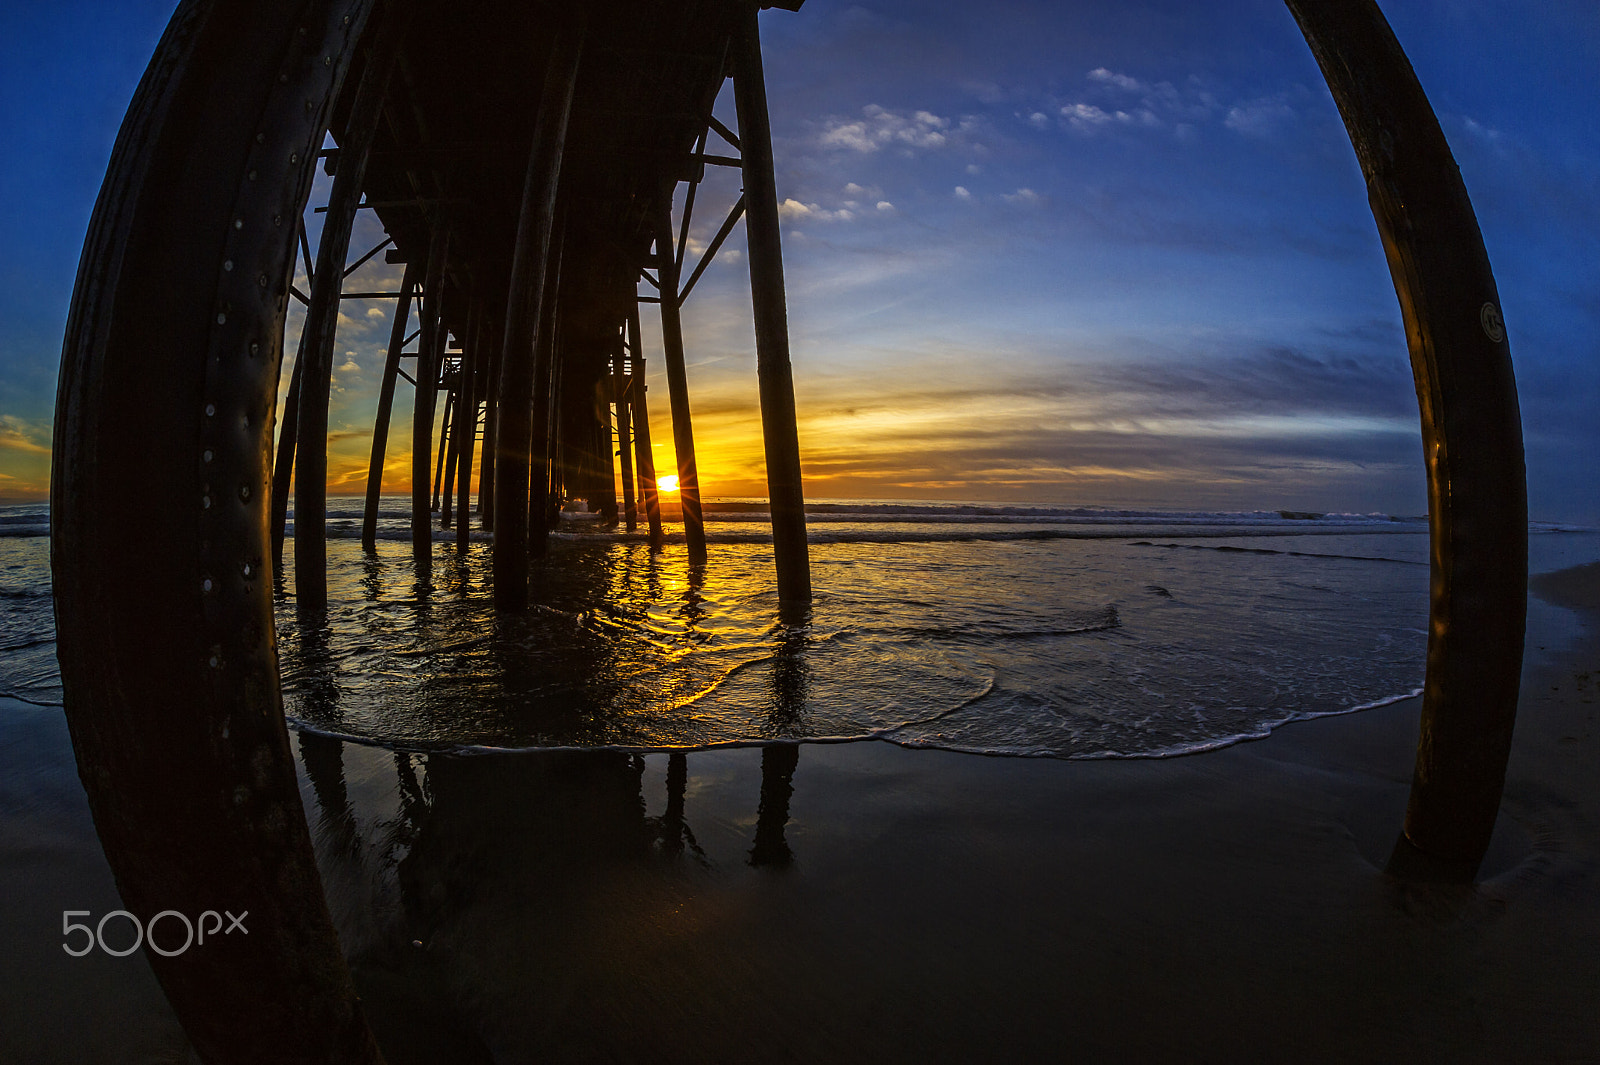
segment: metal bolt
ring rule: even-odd
[[[208,495],[202,497],[202,503],[203,509],[209,509],[211,506],[211,497]]]
[[[256,170],[252,169],[247,175],[248,180],[252,182],[256,180],[258,175]]]
[[[239,490],[239,495],[242,500],[246,501],[250,498],[251,490],[247,484],[246,486],[241,486]]]
[[[203,592],[211,592],[213,589],[213,581],[209,578],[205,578],[202,583]]]
[[[258,276],[258,285],[264,289],[268,283],[267,274],[263,273]]]
[[[218,325],[226,324],[227,316],[226,312],[218,312],[216,319]]]
[[[291,153],[290,160],[291,164],[298,164],[298,153]]]
[[[209,417],[215,415],[215,408],[214,404],[207,404],[205,408],[205,414]]]
[[[244,226],[244,219],[241,217],[235,219],[234,226],[235,230],[241,230]]]
[[[203,461],[208,463],[214,460],[214,452],[210,449],[206,449],[203,453]]]
[[[225,261],[223,264],[223,269],[227,272],[231,272],[233,269],[233,263],[231,259]]]
[[[249,354],[253,356],[258,354],[259,350],[259,342],[252,342],[249,346]]]
[[[251,577],[253,570],[252,566],[248,561],[242,565],[242,572],[245,577]]]
[[[220,657],[216,655],[212,655],[208,660],[209,666],[214,669],[220,667]]]

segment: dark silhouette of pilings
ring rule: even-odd
[[[458,387],[464,400],[461,407],[465,414],[459,422],[461,438],[459,446],[457,498],[457,548],[464,551],[470,543],[471,517],[471,485],[478,417],[478,382],[481,375],[476,371],[482,352],[478,339],[482,328],[482,307],[475,305],[470,316],[462,361],[461,378]]]
[[[677,266],[673,242],[670,187],[664,193],[657,215],[656,241],[664,356],[672,417],[674,445],[679,481],[679,498],[691,565],[706,562],[706,547],[683,347]]]
[[[1430,508],[1431,598],[1427,669],[1418,755],[1405,825],[1391,869],[1403,873],[1431,865],[1433,874],[1471,880],[1488,846],[1500,801],[1517,708],[1525,619],[1527,571],[1527,503],[1521,425],[1511,359],[1490,264],[1465,186],[1436,117],[1409,62],[1373,0],[1288,0],[1343,115],[1367,183],[1371,204],[1401,305],[1421,411]]]
[[[502,407],[497,428],[496,485],[496,548],[493,559],[494,596],[498,606],[519,611],[527,606],[530,485],[530,459],[534,444],[535,349],[543,309],[566,131],[576,84],[583,34],[581,23],[559,29],[546,68],[543,91],[525,181],[513,257],[499,390]]]
[[[634,467],[632,453],[631,414],[632,378],[628,371],[620,333],[616,340],[613,357],[611,378],[616,411],[616,451],[620,467],[624,524],[627,531],[634,532],[637,526],[634,486]]]
[[[445,392],[445,400],[443,408],[437,452],[435,459],[436,465],[432,477],[432,494],[430,504],[430,511],[440,511],[445,497],[444,485],[451,437],[450,433],[455,411],[455,390],[444,385],[446,373],[435,387]]]
[[[292,370],[285,398],[283,419],[280,425],[272,479],[270,516],[272,560],[275,572],[281,573],[282,558],[289,499],[292,491],[292,474],[295,458],[302,371],[309,333],[302,329],[298,343],[295,365]]]
[[[632,302],[627,311],[627,333],[631,359],[633,428],[640,492],[646,515],[651,543],[659,547],[664,538],[655,469],[648,409],[645,360],[642,354],[640,321],[637,302]]]
[[[394,310],[375,419],[364,508],[361,540],[364,551],[374,552],[384,465],[395,390],[409,322],[413,291],[418,283],[420,270],[414,260],[406,264],[399,297]]]
[[[791,370],[778,207],[756,5],[742,8],[742,22],[731,43],[746,210],[746,222],[760,398],[779,601],[804,601],[812,598],[796,414]]]
[[[422,298],[416,367],[416,388],[413,415],[413,500],[411,520],[413,556],[421,577],[426,576],[431,566],[432,546],[429,470],[431,466],[432,429],[437,397],[438,361],[443,348],[444,330],[440,310],[444,273],[450,234],[443,218],[434,218],[430,236]]]
[[[370,149],[375,137],[406,23],[409,6],[382,20],[366,57],[351,107],[319,244],[304,332],[311,337],[303,352],[295,469],[295,592],[298,609],[316,613],[326,610],[326,535],[327,441],[332,362],[344,271],[352,228],[361,198]]]
[[[530,493],[526,506],[528,517],[527,556],[530,560],[544,557],[548,550],[549,532],[558,515],[562,488],[560,464],[562,437],[558,430],[562,360],[558,357],[560,325],[560,295],[564,244],[560,238],[565,226],[558,212],[550,252],[552,260],[546,269],[534,347],[534,389],[530,415],[531,450],[529,459]]]
[[[496,434],[498,407],[497,387],[500,363],[500,341],[503,335],[503,326],[494,318],[486,318],[480,331],[480,340],[489,353],[483,367],[484,401],[484,426],[482,440],[478,501],[480,527],[491,532],[494,525],[494,503],[495,453],[494,441]]]

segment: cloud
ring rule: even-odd
[[[855,215],[849,208],[841,208],[837,210],[829,210],[816,204],[806,204],[788,197],[779,206],[780,219],[791,222],[811,221],[820,222],[839,222],[851,220]]]
[[[367,318],[376,320],[381,319],[385,319],[387,315],[383,308],[374,306],[367,309],[365,313]]]
[[[0,415],[0,449],[36,455],[47,455],[51,454],[50,439],[51,433],[49,423],[41,422],[30,422],[11,415]]]
[[[1146,86],[1139,80],[1130,76],[1113,72],[1103,66],[1091,71],[1087,76],[1089,80],[1112,86],[1116,88],[1131,92],[1141,92],[1146,91]]]
[[[1033,206],[1041,203],[1041,196],[1030,188],[1019,188],[1014,193],[1002,194],[1002,199],[1011,204],[1023,206]]]
[[[1253,137],[1268,137],[1284,126],[1293,122],[1298,115],[1281,97],[1266,97],[1230,107],[1223,122],[1227,128],[1243,135]]]
[[[1056,103],[1055,107],[1066,127],[1082,134],[1118,127],[1157,129],[1171,128],[1181,140],[1193,134],[1193,123],[1205,120],[1217,110],[1217,101],[1198,79],[1192,78],[1181,89],[1169,81],[1149,82],[1102,67],[1089,71],[1085,78],[1090,84],[1090,95],[1099,100],[1073,100]]]
[[[967,201],[971,199],[971,193],[966,187],[957,185],[954,189],[954,196],[959,200]]]
[[[955,121],[925,110],[893,111],[876,104],[870,104],[863,108],[861,117],[856,119],[833,117],[826,120],[817,141],[823,148],[870,153],[885,148],[897,148],[907,153],[920,149],[941,149],[975,131],[978,120],[968,117]]]

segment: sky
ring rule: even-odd
[[[793,362],[808,497],[957,499],[1098,506],[1421,514],[1426,509],[1417,411],[1398,307],[1352,150],[1319,72],[1292,18],[1278,0],[964,3],[808,1],[800,12],[768,11],[761,20],[778,171]],[[1383,6],[1434,105],[1474,202],[1499,288],[1520,391],[1533,518],[1600,526],[1600,7],[1589,0],[1389,0]],[[56,372],[77,257],[117,126],[172,5],[131,0],[8,4],[0,14],[0,114],[9,153],[0,180],[0,502],[36,498],[46,492]],[[747,269],[740,230],[698,285],[683,312],[702,489],[709,497],[765,495]],[[360,491],[390,303],[349,301],[340,325],[330,450],[330,490]],[[690,259],[708,242],[738,187],[731,171],[702,190]],[[671,469],[671,436],[660,357],[651,359],[658,468]],[[385,488],[405,490],[406,426],[397,423]],[[350,282],[379,289],[399,277],[378,261]],[[368,218],[351,240],[356,253],[382,237]],[[647,352],[659,352],[659,329],[645,306]],[[717,110],[733,126],[731,90]]]

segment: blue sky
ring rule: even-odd
[[[796,386],[810,495],[989,499],[1114,505],[1420,512],[1425,508],[1415,405],[1397,307],[1352,151],[1310,54],[1282,3],[869,3],[808,2],[799,14],[770,11],[762,19],[783,213]],[[1433,101],[1472,195],[1500,287],[1520,387],[1534,517],[1600,524],[1600,11],[1591,3],[1390,1],[1384,7]],[[167,4],[74,2],[5,9],[0,86],[10,159],[1,173],[0,496],[17,497],[42,483],[60,340],[83,234],[121,113],[169,12]],[[698,441],[708,494],[758,494],[762,477],[742,233],[701,281],[685,312]],[[348,307],[332,425],[355,457],[365,447],[385,309]],[[707,241],[737,188],[733,174],[704,192],[695,237]]]

